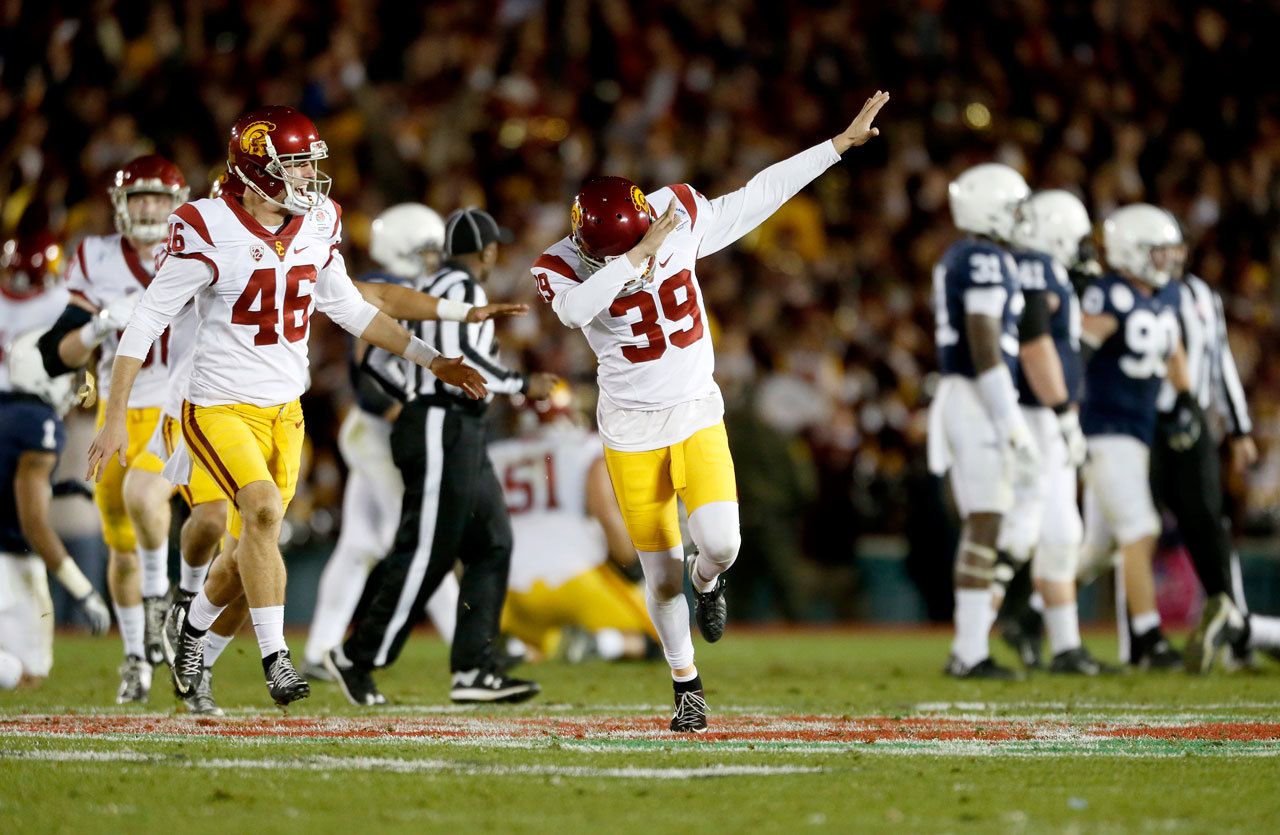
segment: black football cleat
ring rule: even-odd
[[[700,680],[696,677],[694,680],[683,684],[692,686],[682,686],[682,682],[673,682],[675,689],[674,698],[675,706],[669,730],[679,733],[705,733],[708,728],[708,707]]]
[[[540,692],[540,687],[536,682],[509,677],[495,672],[475,669],[453,673],[450,694],[451,701],[462,704],[481,703],[519,703],[531,698]]]
[[[180,698],[185,699],[193,694],[198,687],[204,672],[204,633],[196,634],[190,629],[186,619],[186,613],[183,609],[179,619],[177,644],[175,648],[171,668],[171,676],[175,693]]]
[[[694,585],[693,592],[695,603],[694,615],[700,634],[709,643],[715,643],[723,637],[727,619],[727,605],[725,597],[725,579],[721,573],[710,592],[700,592]],[[688,560],[688,573],[692,582],[697,555],[696,551]]]
[[[1184,667],[1182,654],[1176,650],[1163,634],[1158,626],[1147,632],[1133,638],[1130,653],[1130,664],[1142,670],[1164,671]]]
[[[1222,646],[1236,644],[1245,633],[1244,620],[1227,594],[1218,593],[1207,600],[1198,624],[1188,639],[1183,663],[1187,672],[1193,674],[1205,674],[1210,672]]]
[[[997,664],[992,658],[988,657],[972,665],[966,665],[953,654],[949,659],[944,671],[949,676],[960,679],[1016,680],[1020,677],[1015,671]]]
[[[324,659],[324,667],[339,686],[347,700],[353,705],[366,707],[386,704],[386,699],[378,690],[370,671],[356,667],[338,647],[328,652]]]
[[[1024,667],[1030,670],[1041,669],[1043,665],[1043,649],[1044,629],[1042,615],[1028,607],[1025,612],[1017,617],[1003,621],[1000,625],[1000,634],[1002,639],[1017,655]]]
[[[165,613],[163,625],[161,632],[161,646],[165,664],[172,668],[176,654],[181,624],[185,621],[191,602],[195,597],[194,593],[184,591],[180,589],[175,589],[173,599]]]
[[[297,672],[292,663],[289,650],[283,648],[262,660],[268,691],[276,705],[284,707],[295,701],[306,698],[311,694],[308,682]]]
[[[152,667],[144,658],[134,655],[126,657],[118,670],[121,678],[116,697],[116,704],[146,703],[149,699],[149,695],[152,679]]]
[[[168,606],[167,596],[144,597],[142,602],[144,614],[144,651],[147,662],[154,667],[166,662],[163,647],[163,639],[162,635]]]
[[[220,717],[225,715],[223,709],[217,705],[212,693],[212,670],[206,669],[203,674],[201,680],[192,695],[187,697],[184,702],[190,715],[205,717]]]
[[[1049,673],[1057,675],[1071,675],[1094,676],[1118,673],[1117,669],[1094,659],[1085,647],[1081,646],[1071,649],[1065,650],[1054,655],[1049,666]]]

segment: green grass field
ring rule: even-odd
[[[1280,698],[1280,668],[1194,679],[1181,674],[1133,675],[1091,680],[1036,677],[1017,683],[956,683],[940,675],[949,637],[941,633],[753,633],[739,629],[718,645],[697,647],[714,716],[706,739],[678,737],[664,730],[671,694],[663,665],[546,664],[521,669],[544,684],[540,699],[503,710],[461,710],[448,706],[444,648],[428,635],[413,641],[396,668],[379,679],[393,706],[378,712],[350,708],[332,685],[315,684],[313,696],[285,714],[268,705],[252,636],[235,641],[217,665],[216,689],[228,718],[198,721],[183,716],[164,678],[158,678],[149,707],[124,709],[113,705],[118,641],[59,635],[54,674],[41,690],[0,694],[0,832],[219,832],[292,830],[310,832],[736,832],[969,831],[1176,832],[1273,831],[1280,826]]]

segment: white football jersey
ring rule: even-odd
[[[549,427],[536,436],[499,441],[489,446],[489,455],[502,487],[512,524],[514,543],[508,586],[515,591],[526,592],[539,580],[551,589],[603,563],[608,553],[604,529],[587,512],[587,476],[593,464],[603,456],[603,446],[597,434],[573,426]]]
[[[157,276],[142,299],[121,344],[120,353],[137,357],[194,295],[197,323],[186,398],[196,405],[246,404],[267,407],[296,400],[309,386],[308,347],[310,316],[317,308],[347,330],[359,335],[378,311],[364,301],[350,279],[338,247],[341,235],[341,208],[330,199],[303,215],[292,216],[275,232],[265,229],[233,196],[225,195],[215,199],[202,199],[180,206],[170,217],[170,239]]]
[[[829,140],[761,171],[741,189],[711,201],[685,183],[668,186],[646,196],[652,213],[658,217],[675,199],[678,223],[655,256],[651,281],[636,291],[619,295],[582,328],[599,361],[598,378],[601,395],[598,414],[601,435],[610,448],[629,451],[659,448],[682,441],[697,431],[720,421],[724,405],[713,377],[714,359],[709,323],[696,271],[696,260],[725,248],[754,229],[804,186],[841,158]],[[569,236],[550,246],[530,267],[541,295],[549,303],[590,279],[594,271],[580,259]]]
[[[64,282],[58,282],[55,286],[29,298],[11,297],[0,290],[0,392],[6,392],[11,390],[7,365],[5,361],[5,346],[19,335],[35,330],[47,330],[58,318],[66,306],[69,297]]]
[[[144,254],[137,252],[122,235],[118,234],[86,237],[80,244],[68,268],[68,288],[71,294],[85,300],[95,308],[102,309],[117,299],[130,294],[144,292],[154,278],[156,260],[164,249],[164,244],[157,244]],[[168,383],[169,331],[165,330],[160,335],[145,358],[129,397],[128,408],[156,408],[163,404]],[[121,333],[110,333],[101,344],[97,372],[98,397],[104,401],[109,397],[112,368]]]
[[[199,323],[195,300],[193,299],[185,304],[173,320],[169,328],[169,381],[163,408],[164,412],[171,417],[180,419],[182,403],[187,397],[195,350],[196,339]]]

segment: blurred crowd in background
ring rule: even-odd
[[[930,266],[955,236],[946,207],[946,183],[972,163],[994,158],[1021,168],[1034,188],[1063,187],[1079,192],[1098,220],[1123,203],[1147,200],[1176,212],[1192,246],[1192,267],[1225,296],[1235,355],[1251,398],[1263,460],[1230,481],[1234,513],[1248,531],[1268,535],[1280,525],[1280,366],[1264,362],[1266,346],[1278,344],[1274,275],[1280,267],[1280,88],[1274,84],[1274,5],[1262,2],[1093,2],[1057,0],[986,2],[895,0],[875,3],[666,0],[435,0],[429,3],[194,0],[149,3],[0,1],[0,227],[47,225],[71,248],[82,235],[112,230],[105,188],[116,167],[151,149],[175,159],[198,194],[223,165],[228,127],[244,109],[268,102],[295,105],[315,119],[330,147],[334,197],[343,204],[348,264],[365,270],[369,222],[384,206],[423,200],[443,214],[462,205],[482,205],[517,234],[489,291],[492,299],[529,301],[535,314],[504,327],[502,341],[511,362],[567,376],[591,414],[595,362],[582,336],[563,327],[537,297],[526,268],[545,246],[567,232],[569,202],[583,179],[597,173],[627,175],[649,189],[685,181],[712,197],[738,187],[760,168],[841,131],[874,89],[891,90],[879,139],[854,152],[741,244],[700,263],[743,498],[744,549],[739,582],[763,581],[777,613],[800,617],[818,587],[841,609],[860,538],[905,533],[910,553],[949,563],[944,505],[923,465],[924,418],[934,366]],[[344,334],[317,319],[312,335],[313,389],[304,401],[313,447],[306,483],[291,512],[295,536],[326,538],[337,523],[343,475],[333,436],[350,399]]]

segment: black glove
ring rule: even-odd
[[[1168,446],[1174,451],[1185,452],[1191,449],[1199,439],[1205,424],[1202,409],[1189,392],[1180,392],[1175,402],[1174,409],[1169,418],[1166,438]]]

